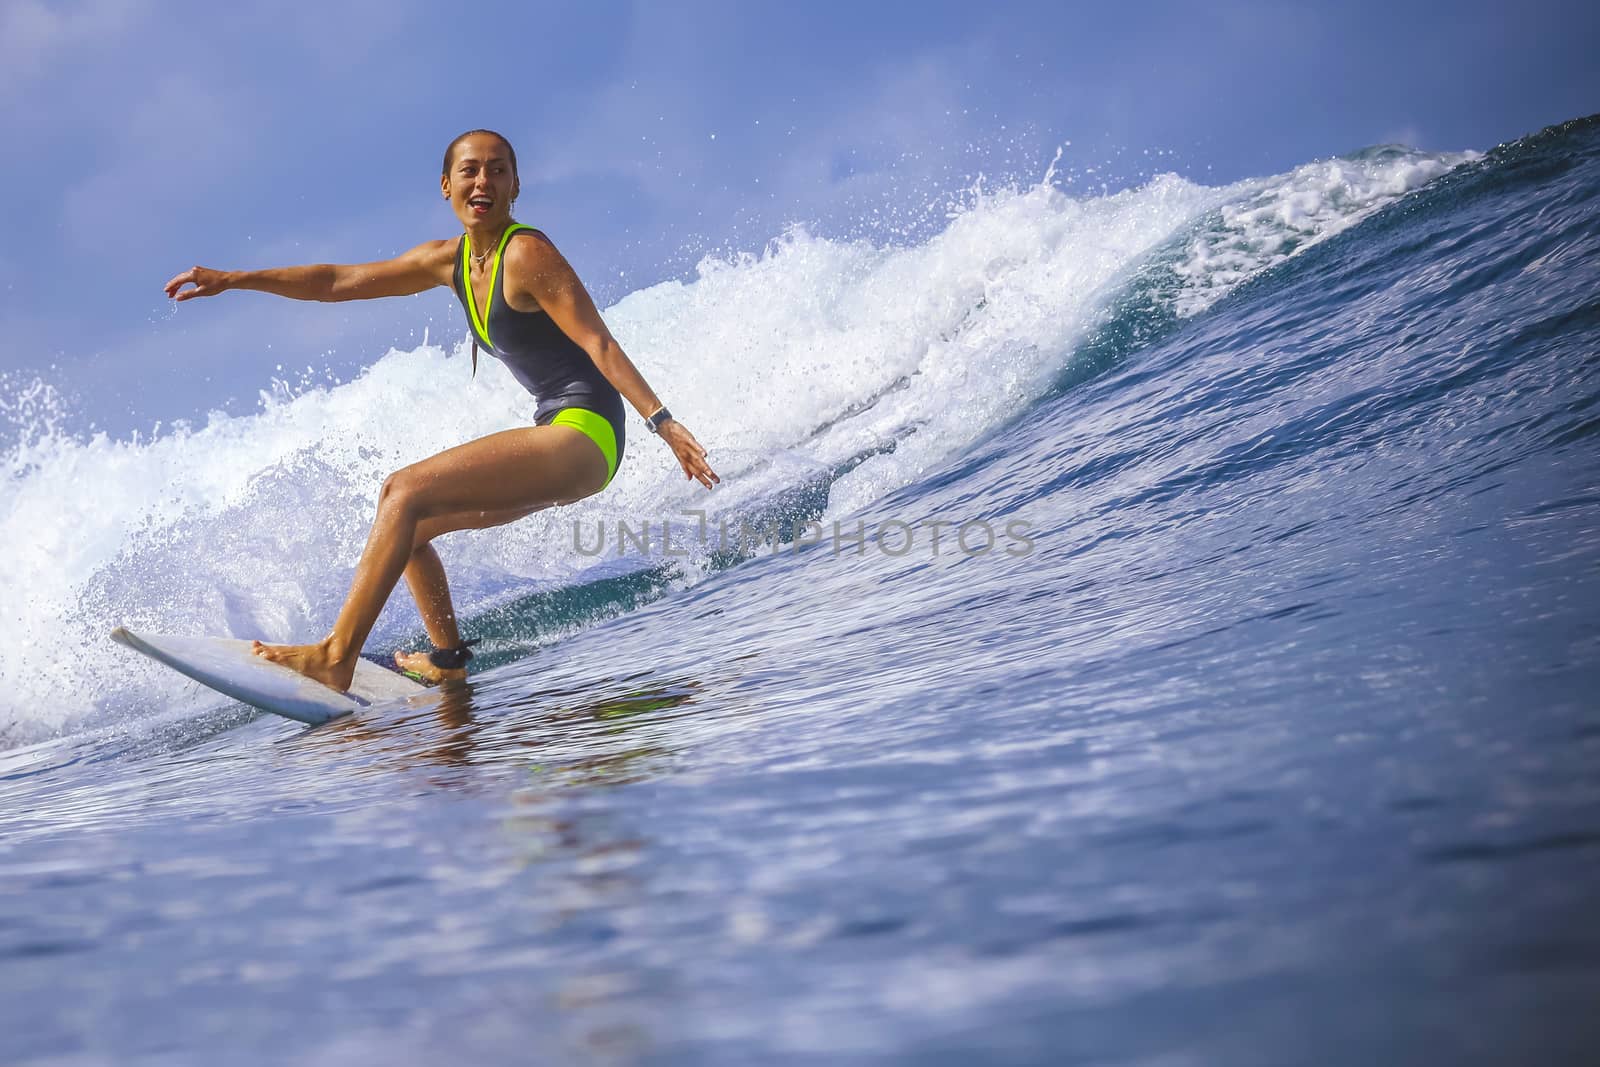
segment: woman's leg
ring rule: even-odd
[[[405,569],[404,576],[430,639],[436,649],[459,648],[462,642],[443,565],[431,541],[442,534],[467,529],[482,529],[514,522],[542,508],[487,512],[477,511],[448,516],[419,524],[415,547]],[[419,675],[430,681],[465,678],[465,669],[448,669],[435,667],[425,652],[396,652],[394,661],[402,670]]]
[[[436,649],[451,649],[461,647],[462,639],[451,601],[446,574],[439,556],[430,543],[423,543],[414,550],[405,570],[404,575],[429,637]],[[393,662],[403,671],[421,680],[432,682],[465,678],[465,668],[454,669],[440,668],[434,665],[426,652],[414,651],[396,651]]]
[[[433,539],[447,533],[470,529],[483,529],[511,523],[544,508],[536,507],[489,511],[470,511],[428,520],[418,525],[413,552],[403,573],[430,639],[437,649],[460,647],[461,640],[442,562],[430,543]]]
[[[361,648],[387,599],[411,560],[422,524],[447,517],[520,510],[527,511],[580,499],[603,488],[609,473],[600,448],[580,432],[568,426],[542,426],[505,431],[448,450],[390,475],[380,493],[377,514],[349,593],[331,634],[318,644],[295,646],[254,645],[257,654],[284,664],[342,691],[349,687]]]
[[[458,648],[462,640],[454,613],[446,575],[440,558],[430,543],[423,543],[414,550],[403,573],[430,639],[436,648]]]

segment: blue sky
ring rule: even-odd
[[[422,3],[415,0],[158,4],[150,0],[4,0],[0,5],[0,199],[0,389],[43,376],[64,388],[78,417],[117,433],[226,405],[248,411],[277,367],[329,366],[347,376],[388,348],[463,333],[459,310],[444,290],[405,301],[313,306],[242,292],[171,308],[159,286],[193,262],[223,268],[378,258],[457,230],[436,189],[443,145],[469,126],[500,128],[518,147],[523,183],[518,217],[546,228],[604,305],[637,287],[688,273],[706,251],[759,248],[795,220],[824,233],[893,239],[896,229],[928,223],[922,208],[984,174],[1036,179],[1066,141],[1064,164],[1134,182],[1146,169],[1171,170],[1207,184],[1282,171],[1306,161],[1393,140],[1431,149],[1482,148],[1600,108],[1600,14],[1580,3],[1315,3],[830,3]]]

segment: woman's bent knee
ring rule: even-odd
[[[396,510],[409,514],[414,518],[419,517],[420,499],[420,487],[416,478],[409,467],[388,475],[381,488],[378,499],[378,506],[380,513],[386,510]]]

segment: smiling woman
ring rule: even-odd
[[[364,641],[402,574],[407,580],[435,649],[430,653],[396,653],[397,666],[423,681],[463,678],[472,653],[459,632],[443,566],[430,542],[447,532],[503,525],[554,505],[571,503],[601,491],[613,479],[624,452],[623,397],[672,448],[686,475],[709,488],[719,480],[694,436],[671,416],[609,331],[571,266],[543,233],[513,220],[512,212],[519,190],[515,153],[507,139],[491,130],[474,130],[456,137],[445,153],[440,189],[466,231],[458,238],[424,242],[395,259],[356,265],[310,265],[251,271],[219,271],[197,266],[168,281],[165,292],[177,302],[243,288],[301,300],[340,301],[411,295],[439,285],[453,288],[467,313],[476,352],[480,344],[505,363],[519,382],[539,399],[532,425],[467,442],[389,475],[380,492],[375,520],[346,599],[331,633],[314,644],[275,646],[255,642],[255,652],[341,691],[349,688]]]

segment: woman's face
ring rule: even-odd
[[[518,192],[518,184],[506,144],[495,136],[475,134],[460,142],[455,149],[449,171],[442,180],[442,188],[463,225],[470,228],[510,221],[511,204]]]

